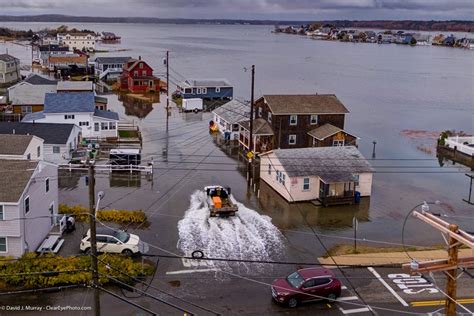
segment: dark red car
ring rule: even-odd
[[[279,303],[286,304],[290,307],[296,307],[301,302],[325,299],[326,298],[331,301],[340,296],[342,284],[335,276],[331,270],[323,268],[307,268],[296,271],[285,278],[277,279],[272,283],[272,295],[275,301]]]

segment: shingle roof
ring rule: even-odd
[[[74,124],[45,123],[39,123],[31,124],[33,123],[10,122],[0,122],[0,134],[11,134],[24,135],[28,134],[36,136],[43,139],[45,144],[66,144],[69,137],[74,127]]]
[[[97,109],[95,109],[94,114],[94,116],[103,118],[113,120],[117,120],[118,122],[119,118],[118,113],[110,111],[106,111]]]
[[[0,60],[6,62],[18,61],[20,60],[15,57],[8,54],[0,54]]]
[[[327,123],[327,124],[322,125],[308,132],[309,135],[319,140],[323,140],[330,136],[342,131],[348,134],[348,133],[338,127],[335,126],[331,124]]]
[[[49,62],[54,64],[57,63],[62,64],[60,63],[77,64],[87,64],[87,56],[73,56],[67,55],[63,56],[59,55],[49,56]]]
[[[129,59],[130,61],[131,57],[97,57],[95,60],[96,63],[103,64],[125,64]]]
[[[56,80],[52,80],[48,78],[46,78],[38,74],[34,73],[31,73],[24,81],[26,82],[33,85],[56,85],[57,83],[57,81]]]
[[[22,122],[33,122],[37,120],[44,119],[45,117],[43,111],[39,111],[41,112],[37,112],[29,113],[23,117]]]
[[[265,154],[274,153],[280,162],[282,168],[287,172],[290,177],[315,176],[319,176],[324,182],[329,183],[349,181],[354,180],[354,174],[373,172],[369,163],[361,154],[355,146],[336,146],[334,147],[323,147],[290,149],[278,149]],[[275,169],[279,169],[278,165]]]
[[[18,135],[4,134],[0,134],[0,155],[23,155],[28,147],[33,137],[32,135]]]
[[[261,118],[258,118],[253,121],[253,134],[256,135],[274,135],[273,130],[269,123],[265,120]],[[248,130],[250,130],[250,120],[245,120],[247,121],[242,121],[238,123],[243,127]]]
[[[45,98],[45,102],[44,113],[62,113],[85,112],[94,112],[95,108],[95,100],[93,92],[78,92],[76,93],[47,93]]]
[[[186,79],[184,83],[186,85],[188,85],[192,87],[231,87],[231,84],[225,79],[217,78],[219,79]]]
[[[214,110],[213,113],[217,114],[217,115],[225,120],[229,123],[233,124],[248,119],[250,116],[250,106],[241,103],[235,100],[232,100]]]
[[[35,85],[31,86],[27,84],[21,82],[14,86],[9,88],[10,101],[11,101],[13,105],[44,105],[46,93],[51,93],[56,92],[56,85]]]
[[[279,115],[286,114],[341,114],[350,113],[347,109],[339,100],[335,95],[264,95],[263,97],[270,108],[273,114]]]
[[[57,84],[57,90],[60,91],[93,91],[93,82],[91,81],[59,81]]]
[[[0,201],[6,203],[11,203],[18,202],[24,190],[35,170],[39,162],[38,161],[22,160],[0,160],[0,170],[8,170],[8,172],[3,173],[0,179]]]

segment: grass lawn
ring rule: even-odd
[[[120,138],[138,138],[138,132],[136,131],[123,130],[119,130],[118,133]]]

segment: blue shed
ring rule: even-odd
[[[183,98],[183,99],[196,98],[200,98],[204,100],[232,100],[233,96],[233,88],[231,84],[225,79],[188,79],[182,82],[178,88]]]

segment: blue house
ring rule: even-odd
[[[225,79],[187,79],[178,86],[178,89],[183,99],[196,98],[200,98],[204,100],[232,100],[233,96],[233,88],[231,84]]]
[[[446,46],[454,46],[455,42],[456,42],[456,38],[452,34],[449,36],[445,39],[444,38],[443,45]]]

